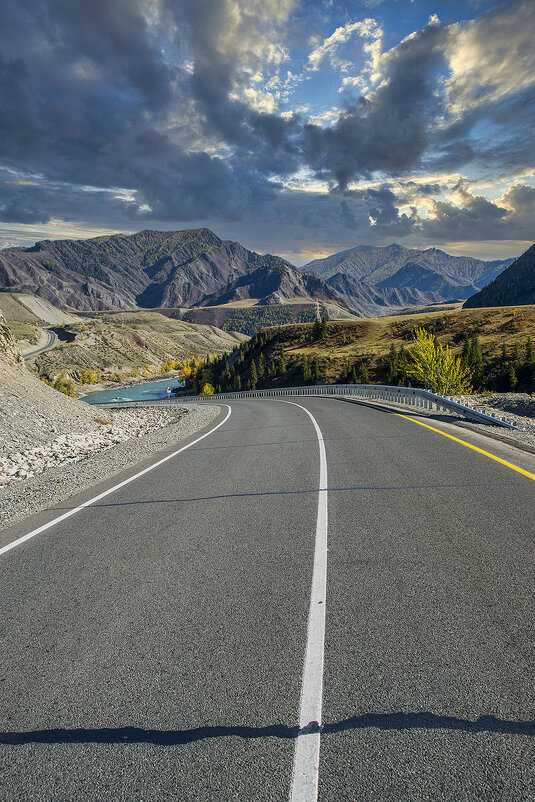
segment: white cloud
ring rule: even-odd
[[[339,107],[335,107],[311,116],[307,119],[310,124],[321,126],[329,126],[335,123],[339,118],[341,110]]]
[[[346,44],[354,36],[369,39],[375,42],[381,38],[382,34],[381,28],[373,18],[367,18],[361,21],[349,23],[339,27],[327,38],[312,50],[308,58],[309,68],[314,71],[318,71],[326,58],[332,66],[346,72],[352,65],[352,60],[339,56],[338,51],[342,44]]]
[[[535,49],[533,45],[535,26],[535,3],[531,0],[526,0],[519,4],[479,18],[463,26],[456,24],[449,27],[446,48],[451,73],[446,82],[446,93],[451,113],[459,115],[482,104],[500,100],[513,93],[535,84]]]
[[[357,76],[355,77],[347,76],[343,78],[342,83],[338,90],[339,93],[351,88],[357,89],[361,92],[365,92],[368,88],[368,84],[363,76]]]
[[[276,98],[272,93],[259,90],[252,87],[247,87],[238,95],[232,94],[230,95],[231,99],[239,100],[243,101],[252,108],[261,113],[274,113],[277,111],[278,105]]]

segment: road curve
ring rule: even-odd
[[[299,731],[305,652],[310,639],[311,590],[319,512],[320,450],[312,415],[324,439],[328,479],[328,553],[322,686],[322,728],[310,727],[320,743],[317,798],[323,802],[346,800],[526,800],[534,798],[535,694],[533,688],[534,559],[535,484],[531,478],[416,423],[417,418],[332,399],[302,398],[295,404],[260,399],[231,402],[232,415],[210,436],[0,556],[1,644],[0,782],[3,800],[241,800],[289,800]],[[152,457],[145,463],[0,534],[0,548],[48,523],[158,461]],[[487,439],[486,449],[514,463],[514,451]],[[518,465],[534,473],[534,457],[516,452]],[[486,439],[458,430],[456,435],[480,446]]]
[[[24,360],[36,357],[38,355],[55,347],[58,341],[58,338],[55,332],[51,330],[45,330],[47,335],[47,339],[45,343],[41,346],[29,352],[24,353],[23,356]]]

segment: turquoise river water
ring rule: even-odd
[[[87,403],[100,405],[102,404],[120,401],[136,401],[162,399],[167,397],[166,387],[176,388],[183,386],[183,382],[181,382],[177,379],[171,379],[167,379],[140,384],[130,387],[122,387],[88,394],[81,399]]]

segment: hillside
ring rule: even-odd
[[[47,341],[47,333],[43,327],[50,326],[75,323],[80,319],[56,307],[49,302],[34,295],[19,293],[0,292],[0,311],[3,315],[20,349],[24,353],[30,351],[36,346]]]
[[[162,363],[215,354],[219,355],[230,352],[234,347],[247,339],[244,335],[223,331],[211,326],[191,324],[169,318],[154,312],[135,312],[99,313],[81,323],[65,327],[65,331],[73,336],[73,342],[61,345],[37,357],[36,365],[40,375],[51,380],[64,372],[79,382],[83,371],[91,371],[101,374],[103,380],[119,381],[142,375],[147,376],[167,371],[162,369]]]
[[[0,438],[3,444],[10,443],[13,451],[33,447],[49,441],[62,432],[87,431],[95,428],[95,415],[99,413],[82,402],[72,399],[48,386],[30,373],[24,366],[10,330],[0,314]]]
[[[403,371],[403,363],[416,329],[423,328],[436,335],[440,344],[450,346],[455,354],[462,355],[474,372],[472,382],[477,388],[503,392],[517,389],[526,392],[535,392],[535,306],[527,306],[513,311],[501,308],[478,310],[461,309],[385,317],[355,321],[327,322],[325,336],[317,337],[317,327],[313,324],[290,325],[263,330],[247,343],[243,343],[231,364],[224,358],[206,369],[200,381],[207,381],[226,391],[237,389],[252,389],[251,381],[257,388],[321,383],[358,382],[366,383],[407,384],[408,380]]]
[[[455,257],[435,248],[423,250],[405,248],[395,243],[383,248],[362,245],[307,264],[301,270],[315,275],[328,282],[338,273],[378,288],[394,288],[411,287],[425,294],[430,293],[427,303],[437,300],[448,300],[454,298],[466,298],[495,278],[498,274],[512,263],[513,259],[500,260],[488,262],[470,257]]]
[[[473,308],[530,304],[535,303],[535,245],[533,245],[502,273],[479,292],[469,298],[464,304],[464,308]]]

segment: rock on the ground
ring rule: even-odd
[[[64,433],[56,436],[51,442],[12,453],[4,453],[0,458],[0,488],[11,483],[43,472],[48,469],[67,462],[76,462],[95,452],[103,451],[127,440],[142,437],[146,434],[175,422],[186,412],[181,408],[162,409],[157,407],[134,410],[110,410],[93,419],[94,428],[88,431]]]

